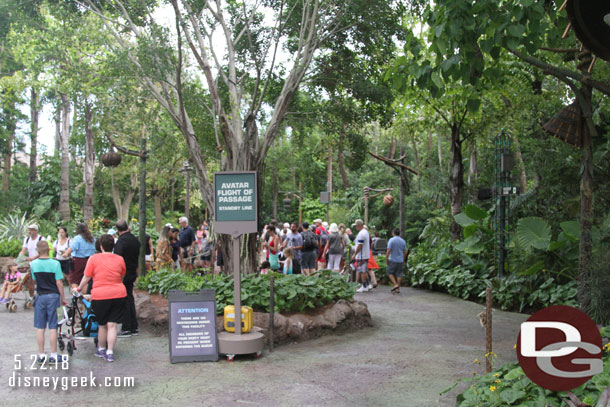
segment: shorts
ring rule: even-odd
[[[152,259],[152,254],[146,254],[145,257],[145,261],[150,262]]]
[[[329,254],[329,259],[327,264],[327,268],[331,270],[339,270],[340,268],[340,264],[342,256],[342,254]]]
[[[126,301],[126,296],[121,298],[99,300],[92,300],[91,306],[99,325],[105,325],[109,322],[118,323],[122,322],[127,304]]]
[[[201,255],[201,260],[204,261],[211,261],[211,255]]]
[[[79,285],[83,277],[85,268],[89,257],[83,258],[73,257],[73,268],[69,276],[69,283],[72,285]]]
[[[302,252],[301,265],[301,269],[315,269],[316,254],[315,250],[313,251],[306,251]]]
[[[64,276],[68,277],[71,271],[72,260],[58,260],[60,264]]]
[[[358,259],[360,260],[356,260],[356,272],[359,273],[368,273],[368,259]]]
[[[60,307],[60,294],[51,293],[49,294],[43,294],[38,296],[34,308],[34,327],[38,329],[47,329],[47,325],[49,329],[57,329],[58,325],[57,314],[57,308]]]
[[[190,247],[184,247],[186,248],[181,248],[184,262],[186,264],[193,264],[195,259],[195,258],[191,256],[191,254]]]
[[[293,274],[301,274],[301,260],[297,259],[293,259],[293,264],[292,266],[293,270]]]
[[[398,263],[398,262],[387,261],[387,267],[386,271],[387,275],[393,275],[397,278],[403,278],[404,276],[404,263],[402,262]]]

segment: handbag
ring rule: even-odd
[[[271,254],[270,252],[269,256],[269,260],[270,266],[272,270],[279,270],[280,266],[278,255],[279,254]]]

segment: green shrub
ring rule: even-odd
[[[349,299],[353,297],[357,284],[347,282],[340,274],[324,270],[311,276],[299,275],[284,275],[275,273],[275,311],[280,312],[302,312],[315,309],[342,299]],[[197,291],[201,289],[214,289],[216,293],[217,308],[218,314],[222,314],[225,306],[233,304],[233,279],[230,275],[197,276],[165,269],[148,273],[138,279],[138,288],[153,293],[159,293],[166,297],[170,290],[176,289],[188,291]],[[241,285],[241,295],[242,305],[253,307],[254,311],[269,312],[269,275],[260,275],[254,274],[242,278]]]
[[[17,257],[21,249],[22,245],[21,241],[17,239],[12,239],[8,240],[0,240],[0,257]]]
[[[569,399],[567,392],[555,392],[544,389],[530,381],[521,368],[518,363],[508,363],[495,371],[482,376],[477,376],[461,381],[473,383],[465,391],[457,396],[457,407],[471,407],[484,406],[488,407],[503,406],[550,406],[557,407],[566,405],[565,401]],[[587,405],[596,405],[603,391],[610,386],[610,351],[605,350],[603,356],[604,368],[603,372],[595,376],[585,384],[573,390],[572,393]],[[442,392],[448,392],[459,383],[459,382]]]

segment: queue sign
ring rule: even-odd
[[[257,231],[257,176],[256,172],[249,171],[247,172],[220,172],[214,174],[215,216],[215,232],[229,234],[235,236],[246,233],[252,233]]]
[[[201,290],[195,293],[188,293],[181,290],[169,290],[169,335],[170,359],[171,363],[203,361],[218,361],[218,346],[216,316],[216,299],[214,290]]]

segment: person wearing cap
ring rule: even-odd
[[[339,229],[336,223],[332,223],[329,228],[330,234],[324,251],[328,254],[328,269],[336,272],[340,272],[340,264],[342,256],[344,252],[345,244],[343,238],[339,233]]]
[[[355,240],[356,246],[354,252],[351,258],[352,261],[356,261],[356,265],[357,281],[361,281],[361,285],[356,291],[360,293],[370,291],[368,267],[368,261],[371,253],[370,246],[370,237],[368,231],[364,228],[364,224],[361,219],[357,219],[352,226],[359,232]]]
[[[37,249],[37,243],[42,240],[45,240],[45,238],[38,234],[39,228],[37,224],[31,224],[27,226],[29,234],[29,236],[24,239],[21,251],[20,251],[19,255],[24,255],[28,253],[27,261],[30,262],[38,258],[39,256]]]

